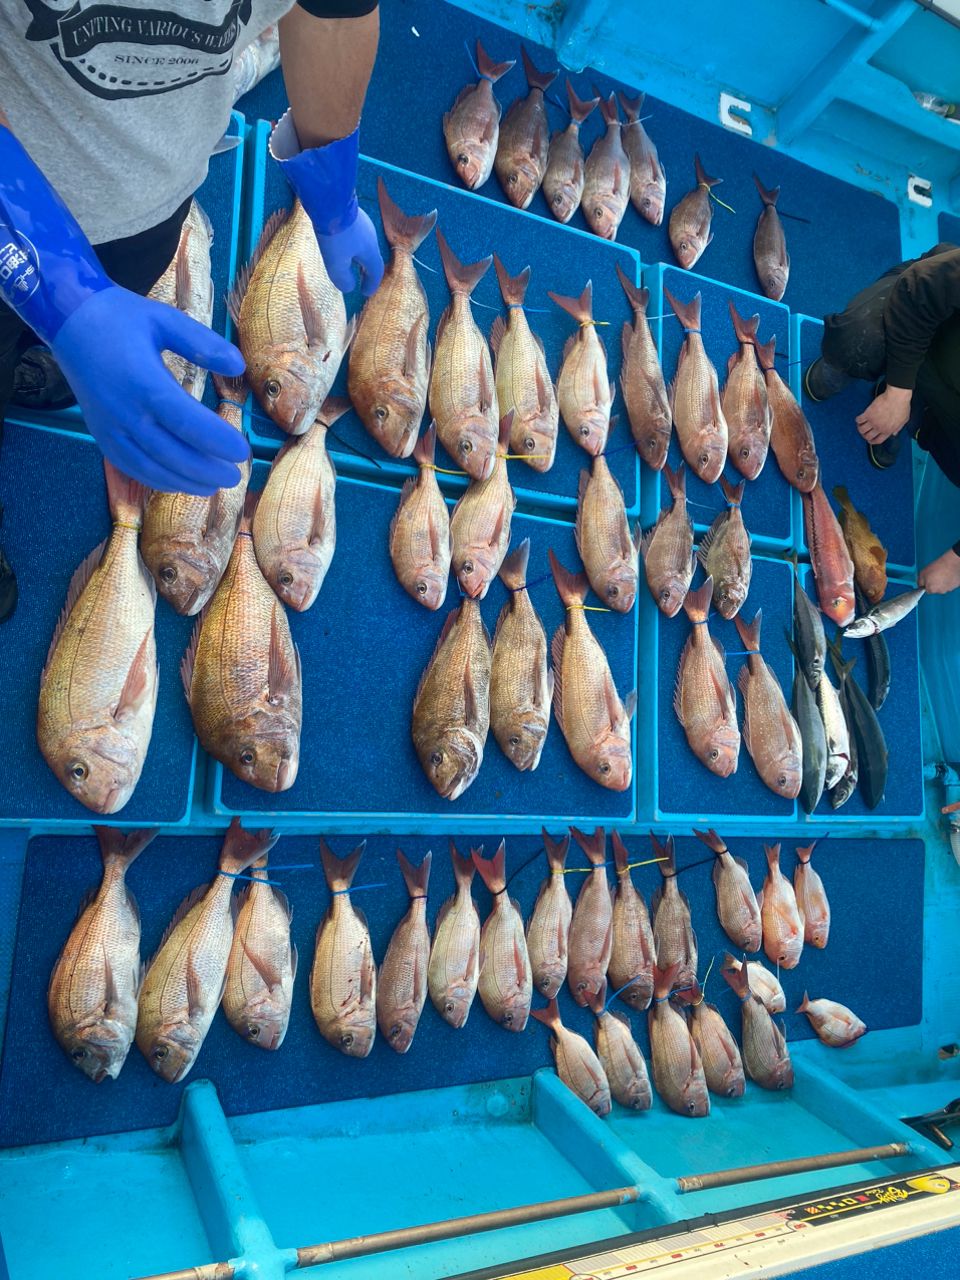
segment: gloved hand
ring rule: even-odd
[[[216,334],[175,309],[124,290],[108,278],[75,219],[11,132],[0,126],[0,295],[52,350],[81,407],[87,427],[109,459],[130,476],[153,488],[207,495],[239,482],[238,464],[249,456],[249,447],[239,433],[183,390],[162,363],[161,351],[168,348],[214,371],[237,376],[245,366],[240,352]]]
[[[362,295],[371,296],[381,283],[384,267],[374,226],[367,214],[359,208],[355,190],[359,152],[359,131],[321,147],[302,151],[290,109],[277,124],[270,138],[270,154],[280,165],[312,221],[326,269],[335,286],[345,294],[354,288],[353,264],[359,266]]]

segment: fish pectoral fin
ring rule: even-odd
[[[584,166],[582,159],[578,157],[574,162],[571,173],[572,184],[577,187],[582,187],[585,175]]]
[[[268,659],[268,696],[271,703],[284,701],[299,686],[300,678],[298,658],[293,644],[285,644],[279,620],[279,616],[283,608],[281,602],[275,601],[271,617],[270,641]]]
[[[431,510],[428,514],[427,525],[431,551],[431,558],[436,565],[441,555],[442,545],[440,531],[438,530],[434,513]]]
[[[761,887],[756,893],[756,898],[758,906],[762,911],[763,906],[764,894],[764,889]]]
[[[541,365],[538,361],[535,365],[534,376],[538,410],[541,414],[545,412],[549,406],[551,398],[550,393],[545,382]],[[535,341],[540,342],[539,337]]]
[[[613,194],[618,196],[622,193],[624,180],[623,169],[618,160],[614,166],[612,190]]]
[[[329,513],[324,500],[325,496],[322,484],[318,488],[314,503],[314,509],[312,517],[312,522],[309,540],[310,545],[314,546],[322,544],[329,522]]]
[[[105,953],[104,958],[104,972],[105,992],[103,1010],[105,1016],[109,1016],[111,1009],[116,1009],[120,999],[109,957]]]
[[[465,721],[468,726],[476,724],[479,719],[479,703],[474,683],[470,659],[468,655],[464,668],[463,680],[464,694]]]
[[[413,379],[418,371],[422,338],[425,336],[426,316],[421,312],[407,334],[403,362],[403,372],[405,377]]]
[[[202,980],[194,964],[192,952],[187,956],[186,969],[186,981],[188,1008],[188,1016],[192,1022],[203,1012],[204,1005]]]
[[[308,347],[324,346],[326,341],[323,317],[318,307],[306,278],[302,260],[297,267],[297,293],[300,312]]]
[[[497,135],[499,127],[499,109],[496,120],[491,114],[485,122],[480,135],[480,142],[485,143],[492,142]]]
[[[119,721],[136,716],[148,701],[156,698],[158,669],[155,657],[151,660],[149,651],[153,635],[153,624],[151,623],[143,638],[131,664],[114,713],[114,719]],[[154,678],[152,684],[150,678],[152,674]]]
[[[488,539],[488,547],[493,548],[498,547],[502,538],[507,514],[505,505],[501,504],[497,514],[496,520],[492,531]]]
[[[242,941],[243,950],[251,965],[260,976],[269,990],[281,985],[282,975],[275,966],[268,959],[258,956],[247,943],[246,936]]]
[[[227,490],[219,490],[209,498],[207,516],[203,532],[204,539],[217,536],[232,523],[234,537],[238,528],[243,507],[237,508],[232,512]]]
[[[495,388],[489,375],[489,371],[485,353],[482,349],[479,356],[478,370],[479,386],[479,406],[481,414],[487,414],[494,404]]]
[[[624,714],[628,722],[634,718],[636,712],[638,696],[637,690],[633,689],[626,697],[623,701]]]
[[[299,955],[297,945],[292,943],[290,951],[291,973],[291,984],[295,980],[298,968]]]
[[[513,946],[513,956],[516,975],[517,988],[521,988],[525,985],[526,977],[527,956],[525,949],[515,936]]]
[[[604,681],[604,697],[611,730],[615,731],[623,718],[625,709],[619,698],[609,669],[605,672]]]

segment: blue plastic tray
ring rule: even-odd
[[[276,874],[293,907],[292,937],[300,952],[289,1033],[280,1051],[270,1054],[243,1043],[218,1011],[189,1080],[212,1079],[230,1115],[317,1103],[526,1075],[550,1063],[549,1034],[532,1020],[522,1034],[507,1033],[493,1024],[477,999],[463,1030],[449,1028],[428,1001],[408,1054],[396,1055],[379,1035],[367,1060],[346,1059],[323,1041],[311,1016],[308,991],[316,928],[329,903],[314,835],[282,837],[272,859],[278,864],[311,864],[313,869]],[[52,967],[72,925],[82,893],[100,878],[97,842],[86,833],[68,838],[33,839],[27,851],[23,899],[13,970],[11,1010],[0,1076],[0,1145],[51,1141],[168,1124],[175,1119],[184,1085],[167,1085],[152,1072],[135,1045],[118,1079],[95,1088],[70,1064],[49,1030],[45,993]],[[812,1037],[808,1019],[794,1014],[804,989],[848,1003],[873,1029],[914,1024],[921,1014],[923,846],[918,840],[870,841],[832,837],[813,856],[831,902],[833,920],[827,949],[805,948],[798,969],[780,974],[788,999],[785,1028],[791,1042]],[[398,844],[415,863],[431,848],[434,855],[426,910],[430,926],[454,886],[446,839],[432,827],[430,835],[370,838],[356,877],[356,885],[384,885],[354,896],[369,922],[375,957],[379,962],[408,902],[394,854]],[[197,837],[160,838],[142,854],[128,876],[142,916],[141,955],[149,960],[178,904],[192,888],[212,878],[221,844],[220,832]],[[689,834],[676,840],[681,886],[688,897],[699,942],[701,980],[714,954],[718,957],[706,991],[740,1038],[738,1002],[717,971],[730,942],[718,924],[710,864],[692,866],[710,853]],[[507,840],[509,890],[528,919],[546,869],[539,835]],[[753,886],[759,890],[766,872],[762,843],[775,840],[777,827],[740,837],[717,821],[733,852],[747,861]],[[564,1022],[592,1040],[592,1013],[576,1007],[566,986],[558,997]],[[653,864],[632,873],[648,904],[661,875]],[[647,1054],[647,1018],[616,1002]],[[633,861],[653,856],[645,833],[625,840]],[[795,839],[784,838],[781,857],[784,874],[793,877]],[[489,913],[490,896],[477,878],[472,892],[482,920]],[[896,982],[876,981],[892,953],[899,957]],[[331,841],[336,853],[345,854],[355,842],[344,836]],[[588,865],[575,845],[567,861],[570,868]],[[585,877],[574,873],[565,878],[574,898]],[[456,833],[457,846],[464,852],[476,838]],[[723,1123],[719,1111],[706,1124]]]
[[[214,237],[211,252],[211,269],[214,286],[214,304],[212,326],[216,331],[231,337],[226,306],[226,295],[237,271],[241,229],[242,184],[246,139],[249,128],[243,115],[234,110],[231,114],[227,135],[241,139],[236,148],[211,156],[207,177],[195,195],[214,226]],[[85,433],[85,426],[79,408],[75,405],[68,409],[54,413],[39,412],[16,407],[17,419]],[[208,376],[203,402],[213,406],[217,403],[211,380]]]
[[[392,199],[406,212],[415,213],[438,209],[438,225],[461,261],[474,261],[495,251],[513,275],[529,264],[533,273],[528,294],[530,327],[543,339],[550,375],[557,380],[565,340],[576,331],[576,323],[547,297],[547,290],[566,295],[579,295],[588,278],[594,281],[594,318],[610,322],[601,332],[607,349],[609,377],[618,389],[614,410],[622,419],[611,435],[609,465],[623,488],[628,512],[639,512],[639,459],[634,449],[612,450],[631,441],[618,385],[621,359],[620,329],[631,313],[616,275],[615,263],[632,279],[639,280],[640,259],[634,251],[544,222],[511,208],[492,205],[481,197],[362,157],[358,179],[359,201],[380,229],[376,177],[383,175]],[[521,462],[510,462],[510,475],[520,501],[553,509],[575,507],[580,470],[589,467],[589,456],[575,444],[561,420],[554,466],[543,475]],[[277,208],[290,206],[292,193],[279,167],[269,159],[267,147],[270,126],[262,121],[252,136],[254,170],[248,206],[247,249],[252,253],[266,218]],[[396,461],[380,449],[352,411],[336,423],[335,432],[348,448],[331,439],[330,446],[337,463],[355,474],[371,477],[413,474],[410,460]],[[438,320],[450,300],[434,235],[429,236],[417,253],[421,279],[429,301],[432,344]],[[492,265],[476,290],[474,318],[487,336],[497,315],[505,312]],[[253,400],[250,440],[260,449],[273,451],[285,438]],[[444,489],[455,492],[466,486],[465,478],[440,476]],[[335,384],[336,394],[346,394],[347,358]],[[357,290],[347,298],[348,312],[358,312],[363,299]],[[440,448],[437,464],[454,469],[458,465]],[[390,250],[380,231],[381,248],[386,256]]]
[[[854,419],[870,401],[873,389],[867,383],[857,381],[833,399],[817,404],[803,394],[802,404],[815,435],[823,485],[836,511],[840,506],[833,497],[833,486],[845,483],[856,507],[867,515],[873,529],[888,550],[889,568],[909,577],[914,573],[916,561],[912,449],[906,440],[894,467],[881,473],[870,464],[865,443],[857,432]],[[823,329],[822,321],[794,314],[791,318],[792,385],[795,395],[801,397],[803,374],[808,364],[819,355]],[[801,513],[798,545],[808,551]]]
[[[923,816],[924,807],[917,610],[884,633],[890,653],[892,676],[890,692],[877,717],[886,738],[890,758],[888,777],[884,800],[874,811],[867,808],[859,787],[839,810],[833,811],[825,795],[810,821],[827,819],[830,824],[878,824]],[[852,675],[865,691],[868,687],[865,641],[848,638],[843,643],[844,658],[857,658]],[[887,595],[893,596],[911,588],[912,582],[890,581]],[[808,594],[816,601],[816,588],[811,569],[802,570]],[[827,670],[835,686],[839,685],[831,659],[827,657]],[[837,628],[824,618],[827,639],[831,639]]]
[[[447,614],[460,603],[453,578],[442,610],[432,614],[409,597],[396,580],[387,552],[388,526],[399,502],[397,489],[342,477],[337,488],[338,549],[316,604],[303,615],[290,614],[294,638],[301,650],[304,685],[303,735],[299,776],[291,790],[275,795],[253,789],[217,764],[210,770],[210,804],[216,813],[248,815],[251,821],[291,822],[314,828],[319,815],[329,829],[419,830],[427,825],[489,822],[493,829],[539,829],[542,823],[632,821],[636,815],[635,790],[617,794],[595,784],[574,763],[552,718],[539,768],[522,774],[509,763],[490,734],[478,778],[459,800],[452,804],[438,796],[423,773],[410,738],[413,696]],[[549,572],[546,549],[552,547],[564,565],[577,567],[572,525],[537,516],[514,514],[511,545],[531,536],[530,593],[549,638],[562,620],[562,608],[551,580],[535,582]],[[623,697],[635,686],[638,638],[636,614],[590,613],[590,625],[607,652],[616,686]],[[497,581],[480,607],[491,636],[507,593]],[[644,726],[642,746],[634,732],[634,758],[651,750]],[[262,485],[267,464],[256,463],[253,486]]]
[[[702,337],[707,353],[716,367],[721,391],[726,381],[728,358],[739,350],[727,304],[730,299],[744,318],[760,313],[759,337],[764,341],[776,334],[781,375],[786,379],[789,347],[789,310],[783,305],[675,267],[659,265],[644,269],[644,282],[651,291],[650,315],[653,332],[659,344],[663,369],[668,386],[673,378],[685,335],[663,292],[665,288],[681,302],[691,301],[698,291],[702,294]],[[793,492],[782,476],[771,451],[757,481],[747,482],[743,502],[743,517],[757,549],[777,549],[790,547],[796,535]],[[687,465],[687,493],[690,511],[697,533],[705,531],[725,505],[719,485],[705,485]],[[656,474],[651,490],[652,508],[644,507],[644,524],[655,522],[662,503],[669,503],[669,491],[661,472]],[[675,429],[668,457],[674,469],[683,459]],[[728,461],[724,470],[729,481],[736,484],[743,478]]]
[[[673,709],[674,685],[681,654],[692,626],[684,612],[669,620],[656,611],[657,641],[657,687],[652,726],[657,745],[658,795],[656,813],[657,820],[695,820],[700,824],[719,824],[730,821],[771,823],[789,821],[796,815],[796,804],[775,795],[760,779],[745,745],[741,745],[738,771],[726,780],[713,775],[694,755]],[[783,630],[792,623],[791,567],[784,563],[755,557],[751,587],[740,614],[749,622],[762,606],[763,620],[760,645],[764,658],[777,675],[789,703],[794,664]],[[727,672],[736,693],[739,721],[742,731],[743,701],[736,686],[740,669],[748,660],[732,653],[744,649],[733,622],[711,613],[709,630],[727,652]],[[695,585],[703,581],[702,568],[695,577]]]
[[[4,625],[0,647],[0,712],[6,751],[6,781],[0,801],[0,825],[82,826],[100,820],[67,792],[46,764],[36,744],[35,727],[40,674],[74,569],[111,530],[100,451],[90,438],[54,429],[7,421],[0,474],[0,500],[4,507],[3,543],[19,579],[20,599],[14,617]],[[158,600],[156,634],[161,677],[152,739],[140,781],[125,809],[107,821],[116,824],[178,824],[187,821],[196,777],[196,744],[179,676],[179,663],[189,639],[194,620],[177,616],[162,600]]]

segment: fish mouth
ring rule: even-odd
[[[299,761],[298,755],[287,758],[282,758],[277,765],[274,791],[279,792],[289,789],[295,781],[298,773]]]

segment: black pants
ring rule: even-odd
[[[821,352],[827,363],[855,378],[875,382],[883,376],[886,365],[886,346],[884,315],[887,300],[897,279],[916,259],[891,268],[851,300],[843,311],[825,317]],[[925,360],[918,373],[914,401],[918,425],[915,433],[918,443],[928,451],[951,482],[960,488],[960,395],[945,382],[929,360]],[[923,259],[958,249],[956,245],[944,242],[922,255]]]
[[[176,252],[182,225],[190,206],[189,198],[165,221],[150,229],[129,237],[96,246],[96,253],[107,275],[116,283],[141,295],[147,294],[166,269]],[[31,329],[23,323],[15,313],[4,304],[0,303],[0,424],[2,424],[14,384],[14,370],[24,352],[39,341]]]

